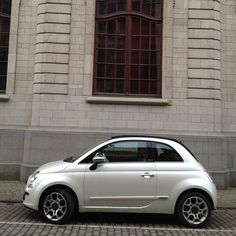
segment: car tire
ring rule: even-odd
[[[185,225],[192,228],[199,228],[204,226],[208,221],[210,217],[212,208],[209,200],[204,194],[196,192],[191,192],[193,193],[188,193],[182,196],[179,201],[177,205],[176,213],[179,220]]]
[[[74,199],[73,198],[70,193],[69,194],[66,190],[59,188],[57,189],[53,189],[46,192],[43,196],[42,200],[40,201],[40,205],[39,209],[40,213],[45,220],[49,223],[56,224],[60,224],[68,222],[72,217],[74,213],[75,205]]]

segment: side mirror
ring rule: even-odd
[[[98,164],[106,162],[106,157],[104,153],[96,153],[95,157],[93,158],[93,162],[94,164]]]
[[[93,165],[91,165],[89,169],[91,170],[95,170],[97,168],[98,164],[100,164],[106,162],[106,157],[104,153],[96,153],[96,154],[93,158]]]

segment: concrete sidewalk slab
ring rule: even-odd
[[[23,200],[23,196],[25,187],[25,183],[18,181],[0,181],[0,202],[22,202]]]
[[[22,202],[25,185],[25,183],[18,181],[0,181],[0,202]],[[236,209],[236,188],[230,188],[226,190],[218,190],[218,208]]]

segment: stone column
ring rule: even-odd
[[[71,17],[71,0],[38,0],[37,15],[37,28],[35,60],[35,66],[34,81],[33,94],[56,94],[65,95],[67,94],[69,66],[69,55],[70,39]]]
[[[221,4],[220,0],[190,0],[189,3],[188,30],[188,98],[199,99],[221,100]]]

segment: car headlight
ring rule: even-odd
[[[37,178],[40,173],[40,171],[36,170],[38,171],[36,171],[29,177],[25,191],[29,193],[31,192],[29,191],[31,191],[33,187],[33,183]]]
[[[34,182],[37,178],[40,172],[41,171],[36,171],[30,176],[29,180],[29,184],[30,183]]]

